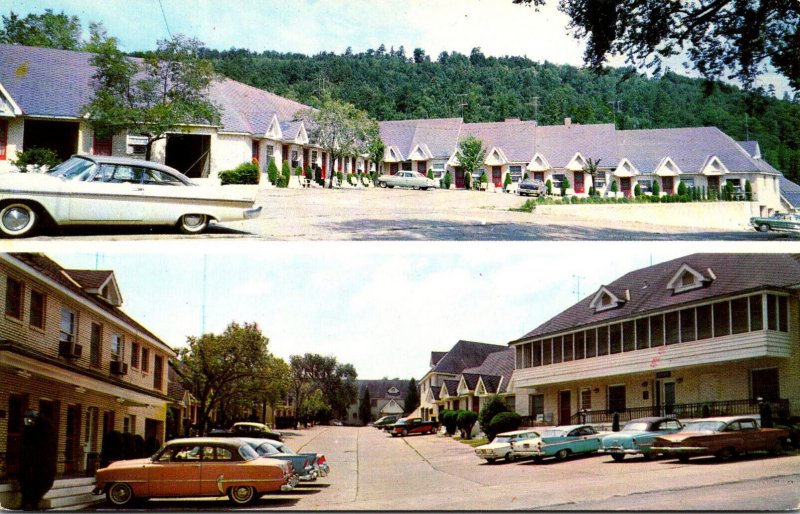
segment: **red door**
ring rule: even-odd
[[[668,194],[673,194],[674,192],[674,181],[673,177],[663,177],[662,179],[663,191]]]
[[[502,188],[502,168],[498,166],[492,166],[492,177],[493,185],[497,188]]]
[[[574,192],[577,194],[584,193],[584,172],[574,172]]]
[[[465,187],[465,175],[463,169],[459,167],[455,167],[455,184],[456,188],[461,189]]]
[[[282,159],[283,161],[287,161],[289,158],[289,146],[287,145],[283,145],[282,150]]]
[[[327,156],[326,152],[322,152],[322,161],[321,174],[321,178],[324,179],[326,178],[327,162]]]
[[[310,166],[309,155],[309,150],[304,148],[303,153],[303,167],[305,167]]]
[[[544,172],[534,172],[534,180],[536,180],[544,182]]]
[[[718,192],[720,188],[720,177],[718,176],[709,176],[708,179],[708,190],[710,191],[714,191]]]
[[[626,197],[630,197],[631,195],[631,179],[629,178],[621,178],[620,180],[621,190],[624,196]]]

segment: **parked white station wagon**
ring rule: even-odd
[[[0,234],[6,237],[21,237],[30,235],[43,223],[58,225],[175,225],[185,234],[199,234],[207,228],[210,222],[241,220],[258,217],[262,207],[254,208],[257,186],[198,186],[178,171],[158,163],[126,158],[76,155],[45,173],[12,173],[0,175]]]
[[[515,460],[516,456],[512,451],[512,443],[525,441],[539,438],[539,433],[530,429],[524,429],[498,434],[490,443],[474,448],[477,456],[487,460],[487,462],[492,463],[499,459],[504,459],[507,461]]]

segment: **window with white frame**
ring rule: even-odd
[[[735,178],[729,178],[725,180],[727,181],[726,182],[731,184],[735,192],[736,191],[740,191],[742,190],[741,183],[741,179]]]
[[[695,186],[695,180],[692,178],[681,178],[681,182],[683,182],[687,188],[694,188]]]
[[[445,169],[445,163],[443,162],[434,162],[431,164],[431,168],[433,172],[435,178],[440,178],[444,175]]]
[[[267,145],[266,148],[266,156],[267,162],[274,160],[274,154],[275,150],[273,145]]]
[[[509,166],[509,174],[510,172],[512,182],[516,183],[522,180],[522,166],[518,165]]]
[[[638,178],[637,180],[637,184],[642,192],[643,193],[650,192],[651,190],[651,182],[649,179],[645,178]]]
[[[124,340],[122,336],[117,333],[112,334],[111,349],[111,357],[112,361],[122,361],[124,354]]]
[[[70,343],[75,342],[77,325],[77,317],[75,312],[65,307],[62,307],[61,314],[60,330],[59,341],[62,342]]]
[[[291,153],[291,166],[292,168],[296,168],[299,166],[299,162],[298,158],[299,154],[297,150],[292,150]]]
[[[558,189],[561,188],[562,182],[565,178],[565,174],[553,174],[552,177],[552,185],[554,189]]]
[[[599,171],[595,173],[593,181],[595,188],[606,187],[607,182],[606,175],[606,171]]]
[[[412,171],[412,162],[410,161],[405,161],[401,163],[401,169],[404,171]]]

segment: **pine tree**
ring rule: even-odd
[[[365,385],[359,404],[359,418],[364,425],[368,424],[371,420],[372,415],[371,412],[371,400],[368,387]]]
[[[404,412],[407,416],[409,414],[419,406],[420,402],[420,397],[418,389],[417,384],[413,377],[409,380],[408,389],[404,401]]]

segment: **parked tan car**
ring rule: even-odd
[[[719,460],[726,461],[741,453],[756,451],[782,452],[788,444],[789,432],[783,429],[761,428],[755,418],[742,416],[703,419],[687,422],[681,431],[655,438],[651,451],[678,458],[682,462],[687,462],[692,456],[715,455]]]
[[[136,499],[175,497],[229,496],[230,500],[237,505],[244,505],[256,500],[264,493],[292,490],[299,481],[290,462],[260,457],[254,449],[242,440],[205,437],[176,439],[168,442],[151,458],[117,461],[97,471],[96,478],[95,494],[105,493],[109,503],[116,507],[128,506]]]

